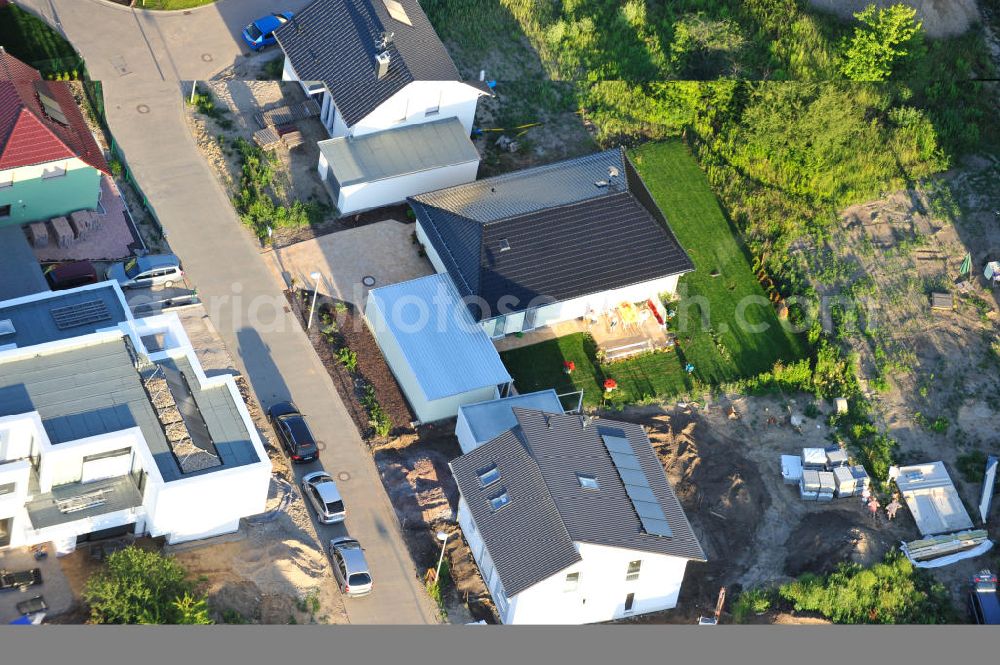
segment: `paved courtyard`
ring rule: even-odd
[[[35,256],[39,261],[48,262],[74,260],[109,261],[119,260],[132,255],[134,248],[140,247],[136,234],[126,216],[125,205],[111,176],[103,175],[101,185],[100,206],[97,211],[101,227],[85,240],[80,240],[65,248],[58,247],[51,239],[48,246],[34,249]]]
[[[63,572],[59,561],[52,551],[51,546],[47,546],[49,553],[43,560],[35,561],[30,548],[24,547],[0,551],[0,569],[5,569],[12,572],[40,568],[43,584],[33,586],[22,592],[15,590],[0,591],[0,625],[6,625],[21,615],[16,608],[17,603],[41,595],[49,606],[48,617],[67,611],[74,603],[74,596],[68,580]]]
[[[419,246],[413,242],[414,225],[388,220],[326,235],[265,253],[266,258],[279,283],[286,288],[295,280],[296,285],[312,288],[311,272],[318,271],[321,275],[320,292],[363,308],[370,288],[376,288],[433,274],[434,270],[429,260],[419,254]],[[375,278],[373,284],[365,284],[365,277]]]

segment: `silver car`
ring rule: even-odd
[[[345,507],[336,484],[332,477],[328,473],[321,471],[305,474],[302,480],[302,488],[307,501],[312,507],[319,521],[324,524],[333,524],[343,522],[345,518]]]
[[[341,591],[344,595],[352,597],[368,595],[372,591],[373,583],[368,564],[365,557],[363,548],[357,540],[347,537],[339,537],[330,541],[330,553],[333,560],[333,569]]]
[[[107,279],[117,281],[122,288],[135,288],[159,286],[169,287],[183,282],[183,274],[178,257],[172,254],[150,255],[134,257],[123,262],[113,264],[107,269],[106,274]]]

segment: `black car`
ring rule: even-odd
[[[988,570],[984,570],[972,577],[972,586],[968,599],[970,611],[974,622],[978,624],[995,625],[1000,624],[1000,597],[997,590],[997,577]]]
[[[293,462],[300,463],[311,462],[319,458],[319,452],[316,440],[308,426],[304,417],[291,402],[284,402],[272,405],[268,411],[268,416],[272,423],[283,446]]]

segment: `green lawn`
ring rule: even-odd
[[[586,404],[592,406],[602,403],[604,379],[614,378],[620,387],[608,399],[614,403],[627,403],[681,393],[697,384],[715,385],[767,371],[779,360],[790,361],[805,356],[803,340],[783,328],[754,275],[747,258],[698,165],[681,142],[671,141],[645,144],[630,155],[679,240],[693,260],[696,269],[679,280],[680,302],[671,306],[678,314],[670,323],[680,345],[676,352],[663,352],[603,365],[596,363],[594,342],[586,335],[578,334],[507,352],[502,357],[521,392],[554,386],[559,391],[584,390]],[[571,377],[562,372],[562,360],[573,360],[577,368]],[[683,367],[689,362],[696,367],[690,376]],[[749,326],[766,326],[766,330],[754,333]]]
[[[135,7],[139,8],[153,10],[179,10],[188,9],[209,4],[216,0],[138,0]]]
[[[76,53],[71,45],[45,23],[31,14],[12,5],[0,9],[0,43],[10,54],[37,69],[47,78],[67,74],[74,78],[83,78],[83,61]]]

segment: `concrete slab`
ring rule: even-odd
[[[41,595],[49,607],[47,616],[52,616],[67,611],[73,606],[75,599],[70,585],[50,544],[47,546],[48,556],[36,562],[30,548],[24,547],[0,551],[0,568],[17,571],[40,568],[43,584],[33,586],[22,592],[16,590],[0,592],[0,625],[6,625],[21,615],[16,608],[17,603]]]
[[[314,271],[321,272],[320,293],[363,307],[370,289],[434,274],[433,266],[427,258],[419,255],[419,246],[413,242],[414,225],[391,220],[371,224],[330,234],[265,253],[275,277],[283,288],[288,288],[294,279],[297,285],[311,288],[313,281],[309,275]],[[374,278],[374,283],[365,283],[365,277]]]

